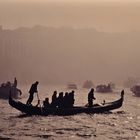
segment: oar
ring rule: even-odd
[[[37,91],[37,95],[38,101],[39,99],[40,101],[39,96]]]
[[[39,104],[41,108],[40,99],[37,91],[37,96],[38,102],[37,107]]]
[[[40,102],[40,100],[38,92],[37,93],[38,102],[37,106],[40,105],[41,112],[42,114],[42,108]]]

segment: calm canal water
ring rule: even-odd
[[[125,100],[123,106],[119,109],[115,110],[109,114],[90,114],[92,115],[82,114],[70,116],[50,116],[44,117],[40,116],[22,117],[21,116],[22,113],[9,106],[8,101],[6,100],[0,100],[0,140],[41,140],[46,139],[53,140],[57,139],[58,140],[86,140],[84,139],[91,140],[132,140],[140,140],[140,97],[133,96],[131,92],[127,89],[125,89]],[[67,91],[64,86],[39,86],[39,96],[42,101],[46,97],[50,98],[54,90],[61,91]],[[107,94],[99,93],[95,93],[96,100],[95,103],[101,103],[104,99],[107,101],[112,101],[117,99],[120,97],[120,93],[122,88],[117,88],[119,89],[115,89],[113,93],[105,93]],[[88,90],[83,89],[79,89],[75,91],[75,105],[85,105],[87,102],[87,96]],[[28,89],[30,88],[25,86],[21,88],[23,92],[22,98],[19,101],[26,102],[28,95]],[[36,104],[37,100],[36,95],[33,103]]]

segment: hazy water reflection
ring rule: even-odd
[[[16,139],[25,140],[32,140],[47,139],[51,140],[55,139],[62,140],[69,139],[82,140],[80,139],[103,140],[140,140],[140,113],[139,109],[140,105],[140,98],[136,97],[133,97],[129,90],[125,90],[125,101],[123,107],[108,114],[90,114],[92,115],[82,114],[70,116],[49,116],[45,117],[39,116],[23,116],[20,112],[9,106],[8,102],[4,100],[0,100],[0,139],[5,140],[12,140]],[[46,86],[44,87],[40,87],[39,92],[41,100],[42,100],[47,96],[50,98],[54,90],[58,89],[58,91],[62,91],[67,90],[62,86],[57,87],[55,86]],[[115,93],[107,94],[95,93],[97,101],[95,102],[102,102],[103,98],[109,101],[118,99],[120,95],[119,91],[122,89],[120,89],[115,91]],[[83,89],[78,89],[75,94],[76,103],[74,104],[82,105],[86,104],[87,100],[87,90]],[[27,88],[23,88],[24,93],[23,97],[21,101],[25,102],[27,98],[28,94],[27,92]],[[34,104],[37,101],[35,96]]]

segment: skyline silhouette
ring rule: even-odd
[[[86,80],[90,79],[94,82],[102,82],[106,83],[111,81],[120,83],[129,77],[139,77],[139,72],[140,68],[138,64],[139,56],[139,47],[140,43],[139,38],[140,32],[120,33],[115,33],[111,34],[98,31],[94,29],[85,29],[63,28],[52,28],[41,26],[38,26],[30,28],[20,28],[13,30],[6,30],[1,28],[0,35],[0,41],[1,47],[0,58],[1,68],[0,73],[1,79],[6,80],[10,78],[16,77],[24,81],[25,83],[30,80],[39,79],[46,83],[66,83],[70,81],[78,82],[82,82]]]

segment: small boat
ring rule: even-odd
[[[93,106],[93,107],[80,106],[76,106],[71,108],[47,108],[47,109],[43,107],[34,106],[30,105],[27,105],[21,102],[16,100],[11,97],[11,95],[10,93],[9,100],[9,104],[14,108],[18,110],[27,115],[40,115],[44,116],[51,115],[59,115],[63,116],[68,115],[73,115],[81,113],[91,114],[98,113],[102,113],[110,111],[116,109],[120,108],[122,106],[124,98],[124,90],[123,92],[122,90],[120,99],[117,100],[113,102],[106,103],[99,105],[98,104]]]
[[[129,89],[133,92],[135,96],[140,97],[140,85],[136,85],[134,86]]]
[[[72,83],[67,85],[67,89],[73,89],[71,90],[77,89],[77,85]]]
[[[113,92],[112,88],[110,84],[106,85],[98,85],[96,88],[96,92],[106,93],[111,92]]]
[[[9,99],[9,91],[12,92],[12,97],[16,99],[20,98],[21,94],[22,94],[21,90],[17,88],[17,81],[15,78],[14,83],[12,83],[9,81],[5,83],[2,83],[0,86],[0,99]]]
[[[94,87],[94,85],[91,80],[88,80],[84,82],[83,87],[84,88],[89,89]]]

